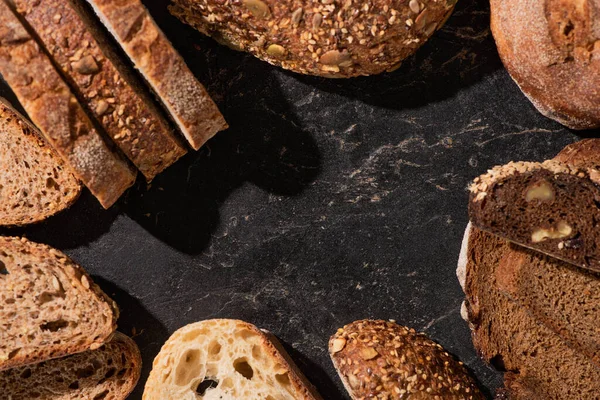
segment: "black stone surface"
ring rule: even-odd
[[[472,346],[467,325],[460,319],[459,310],[463,296],[454,273],[467,216],[467,184],[490,167],[513,160],[544,160],[578,137],[572,132],[540,115],[520,92],[501,65],[489,29],[489,12],[486,0],[461,0],[447,25],[394,74],[350,80],[329,80],[295,75],[215,44],[167,15],[165,1],[147,2],[156,18],[217,101],[231,126],[196,154],[190,154],[148,186],[141,182],[110,210],[105,212],[87,192],[73,208],[41,225],[1,233],[25,236],[61,248],[87,269],[123,309],[118,328],[129,335],[134,330],[144,358],[144,375],[132,399],[139,399],[153,359],[170,334],[187,323],[210,318],[241,318],[273,332],[283,341],[297,363],[326,399],[347,398],[326,353],[328,337],[340,326],[360,318],[390,318],[428,334],[471,367],[489,394],[501,384],[501,375],[481,362]],[[11,97],[4,86],[0,94]]]

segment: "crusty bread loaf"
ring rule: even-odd
[[[90,18],[80,1],[66,0],[15,0],[17,11],[26,19],[61,70],[82,103],[102,125],[108,135],[149,181],[186,153],[185,148],[180,144],[147,91],[138,81],[130,69],[112,49],[99,22]]]
[[[574,129],[584,129],[600,127],[600,55],[600,0],[491,0],[491,27],[501,58],[509,73],[525,94],[542,114]]]
[[[537,250],[578,266],[600,271],[600,237],[597,233],[597,224],[600,219],[600,189],[598,185],[600,181],[600,138],[568,146],[556,159],[538,163],[525,162],[513,163],[494,168],[475,180],[471,188],[469,211],[472,222],[478,227],[520,244]]]
[[[105,208],[110,207],[135,180],[135,175],[126,162],[108,147],[76,99],[53,66],[51,60],[47,57],[27,31],[7,4],[2,0],[0,4],[0,73],[12,89],[31,118],[57,152],[69,165],[77,176],[90,190]]]
[[[176,16],[205,34],[236,49],[247,51],[267,62],[299,73],[339,78],[376,74],[396,69],[404,59],[414,53],[446,21],[456,4],[456,0],[376,0],[367,3],[352,1],[263,0],[222,1],[216,0],[174,0],[170,10]]]
[[[391,400],[410,399],[481,400],[485,398],[463,364],[452,357],[441,346],[430,339],[424,334],[388,321],[375,320],[356,321],[341,328],[329,340],[329,352],[335,367],[352,399],[387,399]]]
[[[81,186],[70,170],[59,156],[48,145],[36,128],[10,106],[6,100],[0,98],[0,165],[0,225],[23,225],[41,221],[67,208],[76,201],[81,191]]]
[[[158,26],[140,0],[87,0],[105,25],[116,38],[137,68],[147,81],[179,127],[191,146],[197,150],[208,140],[218,132],[227,128],[227,124],[212,99]]]
[[[38,362],[71,354],[97,348],[109,339],[115,330],[118,311],[116,304],[95,285],[85,271],[62,253],[47,246],[31,242],[23,238],[0,237],[0,370]]]
[[[141,359],[138,347],[133,340],[122,334],[117,332],[111,340],[97,349],[59,359],[43,362],[38,364],[15,368],[0,372],[0,386],[2,390],[0,398],[12,400],[125,400],[135,387],[139,379],[141,370]]]
[[[515,393],[511,392],[511,399],[577,400],[582,399],[596,399],[600,390],[600,368],[586,355],[570,346],[558,335],[544,324],[534,318],[527,308],[500,291],[497,279],[499,268],[508,269],[511,265],[502,265],[512,261],[504,256],[512,249],[510,243],[492,234],[472,228],[465,238],[468,242],[465,256],[460,258],[466,262],[458,267],[464,271],[458,276],[465,276],[464,285],[468,318],[472,331],[473,343],[484,359],[500,369],[510,372],[506,386],[509,392],[515,383],[521,388]],[[522,394],[535,390],[536,397],[528,397]]]
[[[143,400],[173,400],[202,398],[208,400],[218,399],[227,400],[243,399],[248,400],[308,400],[321,399],[317,392],[297,368],[274,337],[243,321],[218,319],[204,321],[189,325],[176,331],[165,344],[156,358],[143,395]]]

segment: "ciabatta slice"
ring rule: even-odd
[[[0,370],[43,361],[97,348],[109,340],[115,330],[118,311],[114,302],[95,285],[84,270],[59,251],[44,245],[34,243],[23,238],[0,237]]]
[[[0,213],[0,225],[25,225],[43,220],[67,208],[75,202],[81,192],[81,185],[64,162],[51,148],[42,137],[40,132],[11,107],[6,100],[0,98],[0,155]]]
[[[122,334],[116,333],[112,340],[96,350],[86,352],[59,359],[53,360],[0,372],[0,386],[2,390],[0,398],[14,400],[125,400],[135,387],[140,377],[141,361],[139,350],[133,340]]]
[[[175,332],[165,344],[154,361],[152,371],[145,387],[143,400],[196,400],[200,398],[206,400],[300,400],[312,400],[321,398],[316,391],[297,368],[276,340],[268,334],[248,323],[236,320],[216,319],[191,324]]]

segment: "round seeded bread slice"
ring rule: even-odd
[[[38,130],[7,104],[6,100],[0,99],[0,167],[0,225],[23,225],[41,221],[67,208],[76,201],[81,191],[81,185],[61,159],[44,140]]]
[[[31,364],[97,348],[109,340],[115,330],[118,311],[116,304],[94,284],[88,274],[64,254],[48,246],[34,243],[22,238],[0,237],[0,370],[22,365]]]

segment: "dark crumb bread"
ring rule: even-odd
[[[25,110],[50,144],[71,168],[77,177],[82,181],[106,209],[115,203],[126,189],[134,183],[135,173],[123,159],[109,147],[90,120],[82,107],[54,67],[52,62],[21,23],[5,1],[0,1],[0,73],[14,92]]]
[[[587,356],[567,344],[559,335],[542,323],[536,320],[525,307],[499,290],[497,279],[497,268],[505,268],[504,263],[511,262],[504,257],[512,248],[508,242],[494,235],[473,228],[465,239],[468,243],[459,269],[464,269],[465,280],[464,285],[468,318],[472,331],[473,343],[484,359],[500,369],[510,372],[506,377],[509,391],[516,383],[521,389],[515,391],[513,399],[575,400],[584,399],[596,399],[600,390],[600,368]],[[536,396],[526,396],[527,391],[534,391]]]
[[[600,172],[596,167],[600,158],[600,138],[568,146],[556,159],[538,163],[524,162],[512,163],[494,168],[475,180],[470,189],[469,215],[472,222],[478,227],[515,242],[584,268],[600,271],[600,237],[597,233],[600,220]]]
[[[340,78],[376,74],[396,69],[403,60],[415,52],[438,29],[444,24],[454,7],[456,0],[377,0],[366,2],[356,0],[324,1],[292,0],[243,0],[231,1],[209,0],[174,0],[170,10],[178,18],[202,32],[233,48],[249,52],[267,62],[299,73]]]
[[[23,225],[41,221],[67,208],[76,201],[81,191],[81,186],[70,170],[63,161],[50,147],[43,138],[38,130],[8,104],[6,100],[0,98],[0,165],[0,225]]]
[[[31,242],[23,238],[0,237],[0,370],[33,363],[98,348],[110,338],[115,330],[118,311],[116,304],[95,285],[85,271],[62,253],[47,246]]]
[[[137,346],[133,340],[126,336],[117,332],[111,340],[97,349],[59,359],[53,360],[0,372],[0,385],[3,399],[21,400],[125,400],[135,387],[140,377],[142,360]]]
[[[491,28],[502,60],[513,79],[541,113],[573,129],[586,129],[600,127],[600,49],[600,0],[491,0]]]
[[[426,335],[388,321],[376,320],[363,320],[353,322],[338,330],[329,340],[329,352],[335,367],[352,399],[428,399],[437,400],[446,399],[451,400],[484,399],[475,382],[463,364],[452,357],[438,344],[429,339]]]
[[[32,27],[77,94],[82,103],[102,125],[106,132],[122,151],[149,181],[185,154],[186,150],[179,142],[146,89],[134,76],[130,68],[112,49],[99,22],[90,18],[80,1],[66,0],[16,0],[17,10]]]

